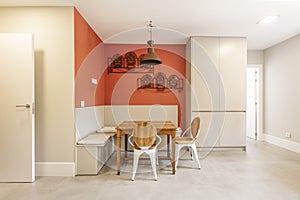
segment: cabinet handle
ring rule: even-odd
[[[208,110],[194,110],[191,112],[246,112],[246,110],[232,110],[218,111],[214,111],[210,110],[212,111]]]

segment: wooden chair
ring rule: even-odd
[[[157,147],[161,141],[161,139],[157,134],[157,129],[149,122],[140,122],[138,123],[137,123],[132,135],[128,138],[128,142],[134,147],[134,149],[133,168],[132,181],[134,181],[137,169],[139,158],[143,153],[147,153],[150,157],[152,168],[154,175],[156,181],[157,179],[156,165],[157,161]]]
[[[193,120],[190,127],[185,130],[181,135],[182,136],[175,137],[174,139],[176,146],[176,154],[175,152],[176,158],[176,162],[175,167],[177,168],[179,157],[180,151],[182,147],[188,147],[190,151],[191,150],[192,150],[191,154],[192,158],[195,158],[198,165],[199,169],[201,169],[201,167],[197,152],[196,145],[195,143],[200,131],[200,119],[201,118],[197,117],[193,119]],[[186,137],[185,135],[190,132],[190,137]]]

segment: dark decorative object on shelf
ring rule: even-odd
[[[108,73],[154,73],[154,70],[153,65],[149,65],[145,64],[141,65],[140,62],[140,61],[144,54],[140,55],[139,57],[133,52],[127,52],[124,56],[117,54],[114,55],[110,58],[108,58]]]
[[[141,88],[152,88],[154,86],[153,79],[149,74],[147,74],[143,76],[140,80]]]
[[[129,52],[125,54],[126,65],[127,67],[131,66],[135,67],[133,66],[136,66],[137,60],[137,55],[133,52]]]
[[[119,54],[115,54],[112,58],[111,66],[115,68],[119,68],[122,67],[123,63],[123,59],[121,55]]]
[[[175,75],[171,75],[168,80],[168,88],[172,89],[176,89],[180,88],[182,89],[183,84],[183,80],[179,78],[179,77]]]
[[[156,73],[154,77],[153,77],[148,74],[144,75],[142,78],[138,78],[137,81],[137,88],[140,89],[155,89],[159,91],[164,91],[164,89],[177,89],[179,92],[183,90],[183,79],[178,77],[177,75],[170,75],[168,79],[165,74],[161,72],[157,72],[159,73]]]
[[[161,89],[166,87],[167,85],[165,84],[167,84],[166,80],[167,82],[167,78],[165,74],[161,72],[157,73],[155,75],[155,81],[156,87]]]

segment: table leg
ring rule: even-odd
[[[176,162],[175,157],[175,150],[176,152],[175,145],[175,141],[173,136],[172,139],[172,174],[175,174],[176,170],[175,169],[175,160]]]
[[[127,158],[128,144],[128,136],[129,135],[125,134],[125,143],[124,141],[125,148],[124,146],[125,150],[125,158]]]
[[[120,170],[121,154],[120,150],[121,148],[121,137],[120,133],[117,133],[116,141],[117,151],[117,175],[120,175]]]
[[[167,135],[167,156],[169,159],[170,155],[170,135]]]

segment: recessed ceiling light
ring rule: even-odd
[[[276,15],[272,16],[268,16],[257,22],[257,24],[266,24],[270,23],[279,18],[279,15]]]

